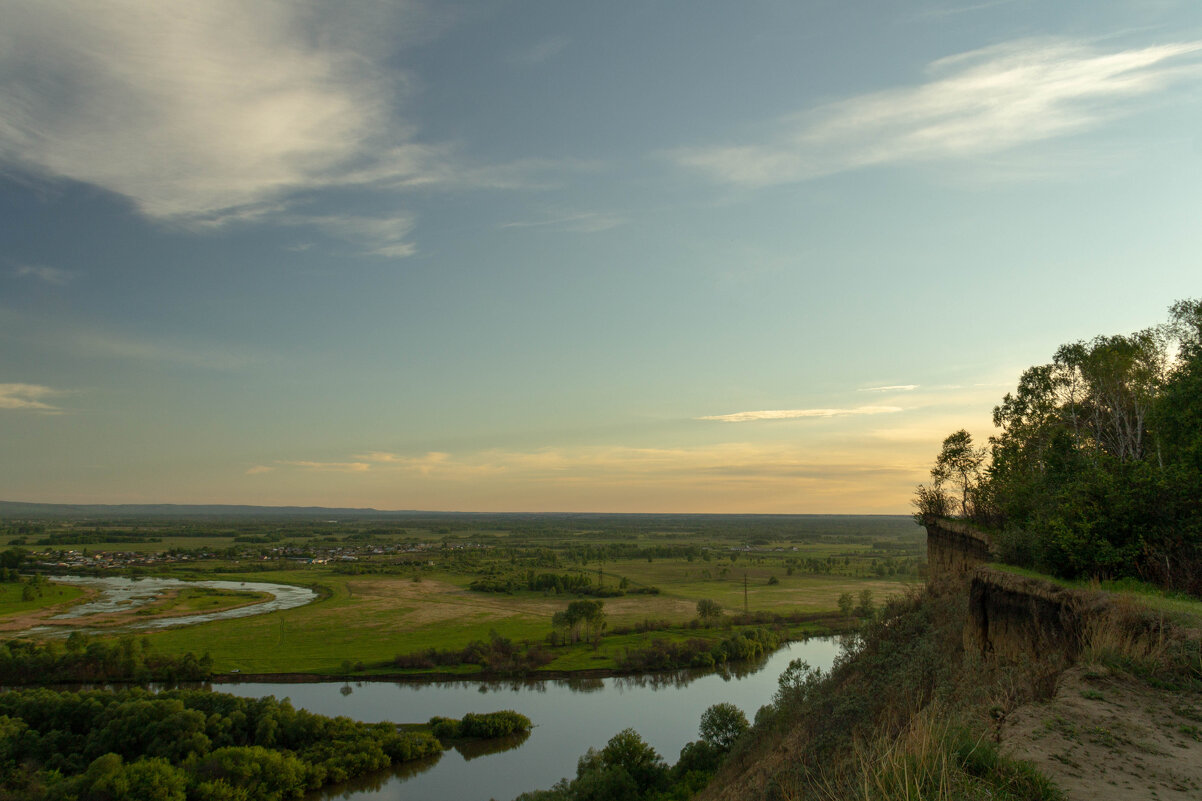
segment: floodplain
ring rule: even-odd
[[[490,672],[629,671],[633,652],[731,639],[754,629],[772,628],[773,642],[854,627],[857,614],[924,577],[923,531],[905,516],[544,515],[411,515],[332,520],[303,517],[276,520],[212,519],[30,520],[7,524],[7,545],[27,551],[27,563],[44,572],[165,577],[293,584],[315,589],[318,600],[298,608],[144,634],[156,654],[209,653],[216,673],[375,677],[405,675],[469,675]],[[209,606],[254,602],[249,597],[219,596],[197,590],[162,598],[153,604],[156,614],[182,614]],[[597,618],[568,630],[557,615],[581,599],[597,605]],[[0,623],[19,611],[6,599],[0,606]]]

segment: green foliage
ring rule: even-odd
[[[980,479],[980,472],[986,456],[986,449],[974,446],[971,435],[964,428],[946,437],[943,442],[942,448],[931,471],[931,475],[935,483],[935,489],[939,489],[944,483],[950,483],[959,489],[961,510],[964,517],[969,515],[969,496],[975,489]]]
[[[0,568],[4,568],[6,580],[16,580],[16,572],[20,567],[27,555],[23,549],[17,548],[10,548],[0,553]],[[8,575],[13,575],[11,579],[7,578]],[[6,571],[12,571],[11,574]]]
[[[570,602],[565,610],[555,613],[552,618],[552,644],[563,644],[569,642],[577,642],[582,639],[596,643],[607,625],[603,601],[580,600]]]
[[[450,667],[465,664],[477,665],[486,673],[505,675],[527,673],[552,662],[552,656],[542,646],[526,644],[522,647],[492,630],[488,641],[474,640],[462,649],[428,649],[419,653],[396,655],[391,662],[397,667],[407,669],[430,669],[441,666]]]
[[[1102,336],[1061,346],[1050,363],[1029,368],[992,413],[999,432],[990,438],[990,462],[979,483],[974,483],[971,440],[963,430],[948,437],[932,471],[936,487],[919,487],[915,503],[921,513],[938,514],[939,499],[931,493],[949,478],[961,491],[961,511],[994,532],[1003,560],[1063,577],[1137,578],[1202,595],[1202,390],[1202,300],[1175,303],[1168,324],[1125,335]]]
[[[115,681],[200,681],[211,677],[211,661],[207,655],[198,658],[191,652],[178,657],[151,653],[144,640],[128,636],[115,640],[93,640],[75,631],[63,647],[51,641],[16,639],[0,642],[0,683],[12,685],[82,682],[89,683]]]
[[[512,710],[502,710],[497,712],[483,714],[469,713],[460,720],[436,716],[429,721],[432,732],[439,740],[451,740],[462,738],[494,739],[529,731],[533,723],[525,716]]]
[[[916,509],[914,516],[916,522],[921,525],[932,519],[946,517],[951,514],[952,504],[951,500],[939,484],[936,483],[930,486],[920,484],[916,487],[915,494],[912,504]]]
[[[698,618],[707,623],[721,617],[723,613],[721,605],[716,601],[712,599],[702,599],[697,602],[696,608]]]
[[[400,732],[391,724],[363,724],[344,718],[330,718],[298,710],[273,698],[249,699],[197,690],[151,693],[141,690],[60,692],[38,689],[0,694],[0,729],[6,761],[28,765],[35,773],[9,778],[3,790],[13,799],[42,797],[36,787],[49,787],[44,796],[53,799],[180,799],[188,798],[257,801],[300,797],[307,790],[441,751],[440,743],[428,733]],[[496,726],[511,725],[504,716]]]
[[[676,669],[690,667],[710,667],[731,662],[755,661],[772,652],[780,643],[779,635],[768,629],[757,627],[733,634],[719,641],[696,638],[680,641],[656,637],[645,647],[627,650],[618,661],[620,669],[631,671],[646,671]]]
[[[675,766],[668,767],[660,755],[633,729],[626,729],[613,736],[600,751],[590,748],[578,761],[575,779],[562,780],[549,790],[524,793],[515,801],[686,801],[699,792],[722,765],[732,744],[748,727],[746,716],[730,703],[712,706],[703,716],[700,728],[703,739],[685,745]]]
[[[701,716],[699,731],[702,741],[715,750],[725,754],[734,744],[749,728],[749,723],[744,713],[732,703],[719,703],[708,708]]]

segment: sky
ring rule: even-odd
[[[992,431],[991,411],[1027,366],[1048,362],[1060,344],[1162,323],[1173,300],[1202,295],[1202,5],[1193,0],[820,2],[770,0],[393,2],[0,0],[0,499],[60,503],[222,503],[505,512],[906,513],[946,434],[964,427],[983,443]]]

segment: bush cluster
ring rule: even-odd
[[[699,638],[691,638],[684,641],[656,638],[645,648],[627,649],[618,661],[620,669],[632,671],[666,670],[693,667],[711,667],[731,662],[756,660],[772,652],[780,644],[780,637],[774,632],[764,628],[754,628],[716,641]]]
[[[504,737],[530,730],[532,723],[527,717],[512,710],[502,710],[497,712],[481,714],[469,713],[459,720],[436,716],[429,721],[434,736],[441,740],[447,740],[461,738],[470,738],[491,739]]]
[[[486,673],[507,674],[523,673],[540,668],[551,662],[554,657],[538,644],[519,645],[493,631],[488,642],[478,640],[470,642],[463,649],[438,649],[430,648],[416,653],[396,655],[393,660],[393,666],[404,669],[430,669],[470,664],[479,665]]]

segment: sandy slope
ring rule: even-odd
[[[1002,748],[1007,754],[1030,761],[1067,793],[1071,801],[1193,800],[1202,798],[1202,693],[1168,693],[1127,677],[1121,678],[1098,666],[1077,666],[1065,672],[1059,679],[1054,697],[1047,702],[1028,704],[1009,714],[1001,730]]]

